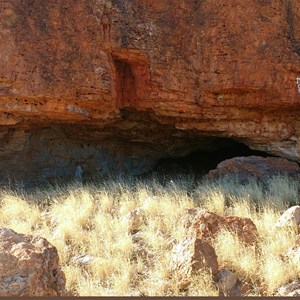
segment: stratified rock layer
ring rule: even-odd
[[[196,0],[135,0],[75,1],[53,0],[0,0],[0,177],[7,176],[19,179],[40,178],[56,176],[73,176],[78,165],[87,173],[94,174],[98,172],[127,171],[138,174],[150,169],[159,158],[186,154],[195,149],[212,149],[216,147],[216,139],[222,137],[235,139],[253,148],[300,162],[300,78],[300,7],[300,2],[296,0]]]
[[[0,296],[65,296],[65,277],[59,266],[59,258],[56,248],[43,238],[26,235],[22,234],[18,234],[12,230],[5,228],[0,228]]]

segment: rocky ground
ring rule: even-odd
[[[2,190],[0,194],[1,213],[0,218],[0,264],[4,268],[0,278],[0,296],[115,295],[166,295],[216,296],[253,295],[300,296],[300,238],[299,234],[300,218],[299,194],[300,190],[296,164],[291,163],[285,175],[267,176],[267,171],[273,172],[272,166],[282,166],[285,161],[279,160],[272,164],[273,159],[257,159],[250,157],[230,160],[219,165],[219,170],[213,171],[201,182],[192,177],[164,178],[164,183],[157,178],[133,180],[129,178],[107,179],[98,185],[77,183],[68,187],[60,187],[32,192]],[[246,170],[252,170],[247,179],[229,176],[229,165],[234,173],[244,159],[246,168],[240,170],[244,176]],[[223,167],[227,176],[221,177]],[[263,181],[256,179],[263,174]],[[215,173],[217,178],[211,179]]]

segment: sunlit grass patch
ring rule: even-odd
[[[0,207],[0,215],[1,225],[8,227],[20,233],[31,234],[34,230],[37,225],[40,214],[41,213],[38,207],[33,203],[27,202],[25,195],[21,195],[15,194],[11,192],[6,192],[1,194]]]
[[[162,181],[158,178],[143,179],[137,180],[130,177],[109,178],[105,181],[94,184],[90,183],[85,185],[76,183],[28,193],[21,189],[17,191],[5,190],[0,191],[0,226],[8,227],[18,232],[43,236],[58,248],[62,268],[66,275],[68,295],[85,296],[168,296],[172,295],[207,296],[218,296],[219,292],[208,270],[202,269],[198,275],[192,278],[190,286],[184,291],[179,290],[169,269],[172,246],[183,239],[187,233],[180,220],[187,208],[200,207],[224,216],[231,215],[250,218],[256,225],[259,236],[256,244],[251,246],[243,244],[235,234],[222,229],[212,241],[216,251],[220,267],[230,269],[241,281],[250,283],[253,288],[248,295],[271,295],[280,285],[300,277],[300,268],[297,262],[283,259],[283,255],[294,244],[298,234],[296,228],[275,228],[275,223],[286,208],[293,204],[299,204],[299,183],[290,179],[279,177],[271,178],[268,187],[252,182],[243,185],[231,178],[211,182],[197,181],[191,176],[181,176],[171,179],[166,179]],[[136,209],[140,209],[142,221],[139,226],[137,237],[129,229],[128,213]],[[75,262],[73,258],[79,255],[89,255],[92,261],[82,265]]]

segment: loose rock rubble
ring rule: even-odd
[[[30,235],[19,234],[10,229],[4,228],[0,228],[0,296],[61,296],[65,295],[65,277],[60,268],[58,254],[56,248],[45,239],[40,237],[34,237]]]

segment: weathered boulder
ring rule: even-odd
[[[294,178],[300,178],[300,168],[298,164],[287,160],[282,158],[268,157],[251,156],[247,157],[237,157],[230,159],[225,160],[218,165],[216,169],[212,170],[207,174],[206,178],[212,180],[221,178],[227,176],[233,175],[243,181],[248,182],[252,180],[263,182],[267,182],[271,177],[278,175],[282,175]]]
[[[43,238],[39,237],[34,237],[29,235],[19,234],[10,229],[4,228],[0,228],[0,265],[1,269],[0,276],[0,296],[61,296],[65,295],[65,277],[60,268],[58,254],[56,248]]]
[[[64,1],[17,0],[7,1],[1,0],[0,8],[0,177],[8,176],[18,179],[62,177],[74,177],[79,164],[84,170],[84,175],[121,171],[139,174],[153,167],[159,158],[184,155],[196,149],[214,149],[219,147],[219,138],[229,138],[243,143],[251,148],[295,160],[300,162],[300,78],[300,20],[299,16],[300,2],[296,0],[233,0],[189,1],[146,0]]]
[[[193,237],[187,237],[176,245],[174,246],[171,259],[170,267],[171,273],[175,276],[177,284],[180,289],[185,289],[190,283],[193,275],[196,275],[201,269],[206,268],[210,270],[213,275],[217,274],[219,266],[218,265],[217,256],[214,249],[207,241]]]
[[[237,234],[240,240],[247,244],[251,244],[255,242],[258,235],[257,229],[255,225],[251,219],[234,216],[222,216],[212,212],[210,212],[205,209],[198,209],[197,214],[194,208],[187,211],[187,214],[182,217],[181,221],[183,225],[188,228],[190,233],[193,234],[195,233],[198,238],[202,238],[209,239],[216,237],[215,236],[220,230],[225,229]]]
[[[282,214],[277,222],[276,221],[275,227],[280,228],[280,227],[293,226],[299,226],[300,224],[300,206],[296,205],[297,206],[293,206],[288,209]]]

